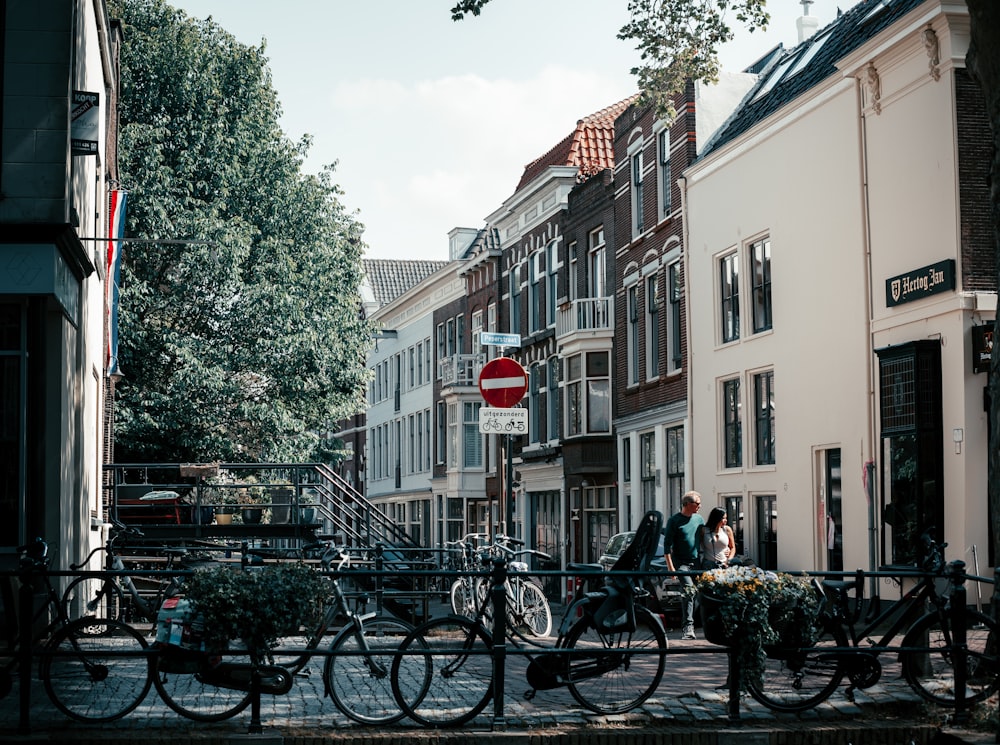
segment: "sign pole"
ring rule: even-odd
[[[512,434],[506,434],[506,481],[505,485],[506,491],[505,532],[512,531],[513,527],[514,511],[513,477],[512,450]]]

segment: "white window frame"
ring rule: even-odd
[[[644,174],[643,141],[640,139],[631,145],[628,149],[629,182],[631,213],[630,225],[632,238],[636,238],[643,233],[645,225],[643,205],[644,201]]]
[[[662,126],[655,132],[657,147],[657,174],[658,200],[658,221],[666,220],[671,215],[673,210],[671,189],[673,180],[670,161],[670,152],[671,148],[669,128]]]
[[[644,277],[644,324],[645,328],[644,343],[646,364],[645,369],[646,380],[656,380],[659,376],[659,372],[661,352],[660,347],[660,332],[659,321],[663,303],[660,276],[658,272],[654,272]]]
[[[607,285],[606,240],[603,225],[589,232],[588,239],[588,265],[589,271],[588,284],[589,296],[593,298],[605,297]]]

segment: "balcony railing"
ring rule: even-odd
[[[443,387],[452,386],[475,386],[478,382],[478,377],[486,361],[486,356],[482,354],[461,354],[444,358],[439,361],[439,374]]]
[[[560,308],[557,314],[556,325],[556,336],[560,337],[571,334],[585,332],[600,332],[609,336],[613,334],[614,328],[613,306],[611,297],[600,297],[598,298],[583,298],[572,301],[568,306]]]

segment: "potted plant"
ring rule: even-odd
[[[784,645],[807,647],[815,643],[821,599],[814,589],[810,578],[762,570],[758,567],[732,566],[706,572],[695,578],[692,586],[685,588],[686,593],[698,594],[705,638],[713,643],[731,647],[739,660],[740,690],[745,690],[747,680],[761,680],[766,658],[766,647],[780,642]]]
[[[241,487],[239,497],[241,508],[241,519],[244,524],[260,524],[263,519],[264,505],[269,502],[266,490],[258,484],[252,475],[242,480],[245,486]]]
[[[302,490],[299,502],[300,508],[300,519],[301,523],[309,525],[314,523],[316,518],[316,507],[317,501],[315,495],[315,490],[312,488],[307,488]]]
[[[306,564],[270,564],[250,571],[223,566],[195,573],[185,581],[184,594],[204,628],[203,639],[206,650],[223,650],[231,640],[240,640],[256,665],[271,661],[271,653],[280,638],[296,634],[301,627],[314,625],[329,599],[329,582]]]
[[[209,486],[206,492],[208,502],[214,505],[215,511],[215,520],[217,525],[226,525],[231,524],[238,502],[238,498],[234,491],[223,481],[213,479],[209,481]]]
[[[271,519],[272,523],[282,524],[290,522],[291,518],[291,508],[294,492],[294,488],[290,481],[273,481],[268,486],[268,493],[270,498],[272,515]]]

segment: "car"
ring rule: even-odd
[[[644,587],[649,594],[643,601],[646,607],[653,612],[665,616],[672,622],[681,623],[683,589],[681,582],[676,576],[665,574],[661,577],[653,575],[644,578]],[[608,541],[598,561],[605,571],[609,571],[634,538],[636,531],[627,531],[614,534]],[[663,534],[660,534],[656,557],[651,563],[650,569],[655,572],[667,572],[664,556]],[[695,617],[696,625],[700,622],[696,597]]]

